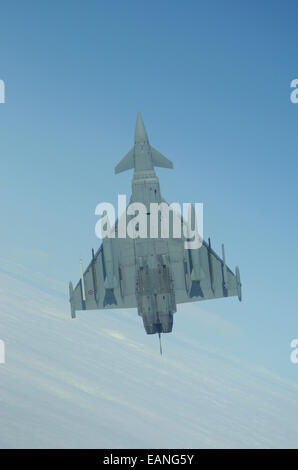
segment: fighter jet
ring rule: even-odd
[[[236,295],[241,302],[241,285],[239,267],[235,268],[235,273],[226,265],[224,248],[222,244],[222,257],[218,256],[211,247],[210,238],[207,243],[201,238],[200,248],[185,248],[185,236],[176,237],[170,229],[168,238],[162,237],[158,231],[158,236],[117,237],[119,226],[119,219],[114,225],[115,237],[105,237],[96,254],[93,249],[91,261],[85,272],[81,263],[81,277],[74,290],[71,281],[69,286],[71,317],[75,319],[77,310],[89,310],[137,308],[138,315],[142,317],[146,334],[159,334],[172,332],[173,324],[173,315],[177,310],[177,304],[200,301]],[[130,203],[138,202],[144,204],[149,220],[151,204],[154,203],[158,205],[165,202],[161,195],[159,182],[154,167],[173,168],[173,163],[150,144],[140,113],[138,113],[135,131],[134,145],[115,168],[115,174],[133,169],[132,192]],[[127,224],[132,219],[131,214],[127,219]],[[185,223],[181,216],[181,226]],[[170,224],[173,229],[173,218]]]

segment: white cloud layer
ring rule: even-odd
[[[134,311],[81,312],[76,320],[71,320],[67,298],[67,284],[65,288],[65,300],[61,298],[62,285],[21,267],[3,261],[0,276],[0,338],[6,342],[6,364],[0,366],[0,448],[72,447],[93,448],[121,448],[125,447],[168,448],[297,447],[298,385],[274,375],[267,370],[247,364],[210,346],[204,346],[176,329],[172,335],[165,336],[165,356],[159,357],[157,338],[145,334],[141,320]],[[194,320],[203,328],[210,323],[216,326],[218,318],[202,311]],[[236,334],[233,326],[222,320],[221,327]],[[176,315],[184,315],[182,306]]]

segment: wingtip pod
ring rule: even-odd
[[[238,266],[237,265],[235,271],[236,281],[236,285],[237,293],[239,301],[243,300],[242,299],[242,286],[240,278],[240,271]]]
[[[76,318],[76,315],[73,300],[73,292],[74,294],[73,285],[71,281],[69,283],[69,299],[71,307],[71,318]]]

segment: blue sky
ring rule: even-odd
[[[6,83],[6,103],[0,105],[1,205],[1,238],[0,255],[59,281],[65,282],[66,310],[68,316],[67,283],[78,279],[80,254],[88,262],[92,248],[99,245],[94,233],[96,204],[103,201],[115,202],[118,193],[130,195],[131,173],[114,176],[114,167],[131,147],[137,111],[141,111],[151,143],[174,162],[175,170],[158,170],[163,197],[169,201],[204,202],[204,234],[211,237],[213,248],[219,252],[221,243],[225,242],[227,261],[232,268],[239,263],[243,287],[243,302],[227,299],[202,304],[202,308],[230,323],[239,332],[227,339],[218,329],[197,332],[197,337],[231,352],[237,357],[254,362],[288,378],[298,381],[298,366],[290,363],[290,341],[298,337],[297,292],[298,237],[297,206],[298,105],[290,103],[290,82],[298,77],[297,58],[297,3],[293,1],[224,1],[149,1],[105,2],[95,1],[12,2],[1,7],[0,54],[0,78]],[[196,334],[179,307],[175,326],[194,339]]]

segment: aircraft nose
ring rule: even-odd
[[[135,143],[146,142],[148,142],[148,137],[146,131],[140,112],[138,112],[137,117],[135,132]]]

